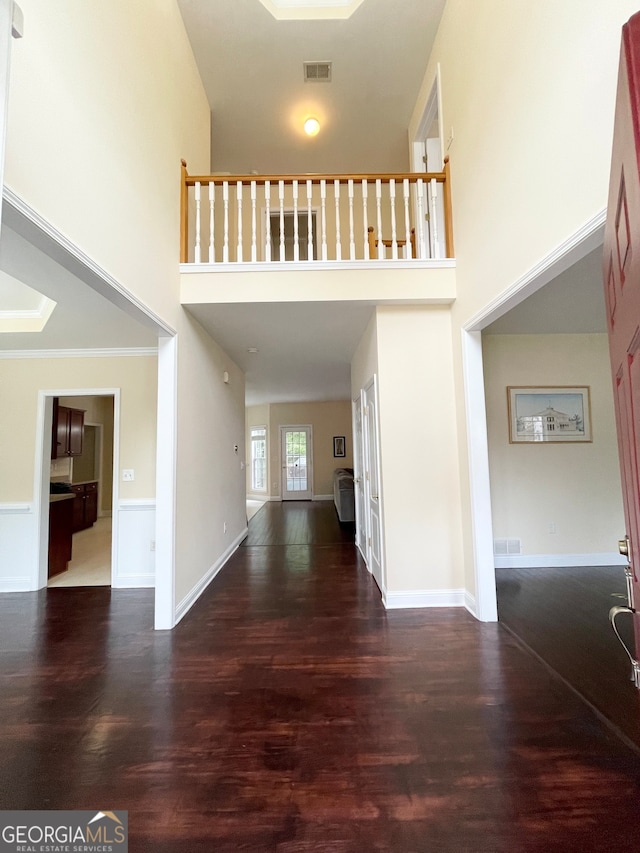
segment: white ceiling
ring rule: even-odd
[[[483,334],[570,334],[603,333],[607,331],[602,272],[602,248],[598,247],[512,310],[484,329]]]
[[[402,171],[408,168],[408,125],[446,0],[365,0],[347,20],[276,20],[259,0],[178,0],[212,110],[212,167],[215,171],[275,173],[348,173]],[[331,83],[304,83],[303,61],[332,61]],[[311,140],[302,133],[303,120],[313,114],[321,123],[320,133]]]
[[[355,349],[372,315],[373,306],[361,303],[306,303],[193,305],[187,308],[246,374],[246,398],[248,406],[262,403],[351,399],[350,364]],[[258,348],[259,353],[248,353],[250,347]]]
[[[151,347],[157,345],[157,335],[131,318],[9,227],[3,222],[0,238],[0,270],[57,303],[43,331],[36,333],[0,333],[0,350],[36,350],[129,347]]]

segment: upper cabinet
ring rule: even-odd
[[[84,427],[84,411],[59,405],[57,398],[54,398],[53,420],[52,427],[52,444],[51,459],[78,456],[82,454]]]

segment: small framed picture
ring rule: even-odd
[[[345,436],[334,436],[333,439],[333,453],[334,457],[346,457],[345,442]]]
[[[570,387],[566,386],[553,386],[549,387],[507,387],[509,418],[509,443],[559,443],[592,442],[591,427],[589,386]]]

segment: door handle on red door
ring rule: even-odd
[[[622,556],[629,557],[630,553],[630,544],[628,536],[625,536],[625,538],[618,541],[618,546],[619,552]]]

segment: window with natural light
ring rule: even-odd
[[[251,489],[255,492],[266,492],[267,488],[267,455],[266,440],[267,432],[266,427],[253,427],[251,430]]]

